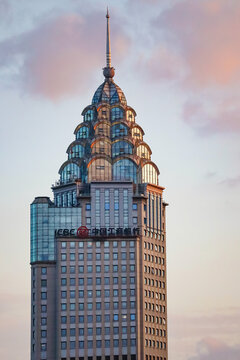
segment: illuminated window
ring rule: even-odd
[[[147,164],[143,166],[142,171],[142,182],[145,183],[149,183],[153,184],[158,185],[158,175],[157,171],[153,165],[151,164]]]

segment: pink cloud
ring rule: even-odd
[[[239,39],[240,29],[240,2],[233,0],[203,0],[199,1],[186,0],[177,2],[161,12],[153,22],[153,32],[157,43],[150,59],[148,69],[151,77],[156,81],[169,80],[169,73],[172,81],[174,77],[180,87],[190,98],[194,97],[194,101],[189,101],[185,104],[184,111],[185,121],[200,134],[208,134],[240,131],[240,112],[239,99],[233,95],[240,91],[240,43]],[[164,44],[166,57],[158,54],[159,41]],[[161,70],[157,71],[156,63]]]
[[[185,103],[183,110],[183,117],[185,122],[192,127],[201,135],[207,135],[215,133],[238,132],[240,131],[240,105],[236,99],[230,100],[222,99],[218,102],[214,101],[209,104],[206,100],[201,102],[201,99],[196,98],[198,99],[195,101],[190,100]]]
[[[239,360],[240,356],[240,345],[232,346],[228,345],[223,342],[211,337],[209,338],[205,338],[198,343],[197,346],[196,353],[195,355],[190,357],[189,360]]]
[[[207,0],[198,1],[186,0],[176,4],[172,7],[161,14],[155,23],[155,27],[159,27],[167,31],[179,49],[189,69],[189,75],[187,79],[191,86],[201,87],[216,84],[225,85],[239,80],[240,72],[240,44],[239,40],[240,26],[240,3],[233,0],[211,0],[211,2]]]
[[[9,65],[9,62],[15,64],[18,68],[17,80],[21,80],[22,88],[32,94],[39,95],[52,99],[57,99],[63,96],[80,92],[84,90],[93,73],[98,67],[100,72],[102,67],[105,65],[105,20],[103,16],[93,12],[89,15],[84,17],[78,14],[70,14],[48,20],[40,24],[34,29],[22,35],[5,41],[0,44],[0,65],[4,66]],[[115,26],[114,31],[112,35],[115,39],[113,46],[114,58],[121,60],[128,47],[128,42],[126,36],[123,32],[119,30],[119,26]]]

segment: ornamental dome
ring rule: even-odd
[[[97,105],[101,103],[107,103],[111,105],[113,105],[117,103],[119,103],[123,105],[127,105],[127,102],[125,96],[123,92],[118,85],[115,84],[113,80],[105,80],[98,88],[95,93],[92,100],[92,105]]]

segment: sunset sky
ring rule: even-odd
[[[66,158],[66,148],[74,140],[73,131],[82,120],[81,113],[84,107],[90,104],[95,90],[103,81],[102,69],[105,64],[105,16],[107,4],[110,8],[112,55],[112,64],[116,70],[115,81],[124,92],[128,102],[137,112],[137,122],[145,130],[145,140],[153,151],[152,159],[160,168],[160,185],[166,187],[165,199],[169,204],[167,212],[168,306],[169,332],[169,360],[240,360],[240,133],[240,0],[41,0],[0,0],[0,112],[1,126],[0,137],[2,173],[1,177],[0,328],[0,359],[29,360],[30,340],[30,267],[29,263],[30,241],[29,206],[35,196],[52,196],[50,187],[58,178],[58,170]]]

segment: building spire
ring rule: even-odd
[[[114,69],[111,65],[111,53],[110,34],[110,28],[109,17],[110,19],[109,10],[107,6],[107,15],[106,13],[107,24],[106,43],[106,66],[103,70],[103,75],[104,73],[105,78],[109,80],[114,77],[115,71],[114,73]]]
[[[108,7],[107,8],[107,12],[106,16],[107,20],[107,32],[106,36],[107,34],[106,43],[106,66],[110,68],[111,66],[111,52],[110,35],[110,30],[109,17],[110,19]]]

